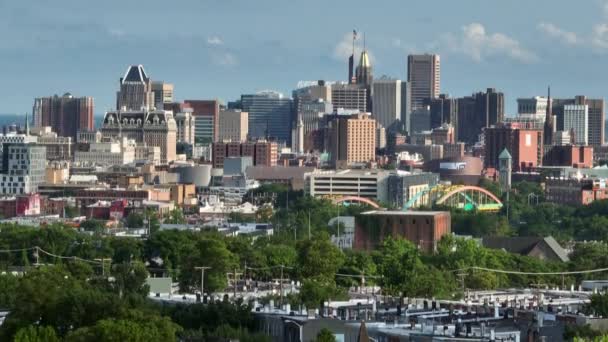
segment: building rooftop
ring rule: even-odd
[[[363,212],[362,215],[374,215],[407,216],[421,216],[436,215],[450,213],[446,211],[406,211],[384,210],[374,210],[372,211]]]

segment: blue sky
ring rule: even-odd
[[[273,0],[154,0],[140,1],[118,0],[91,1],[75,0],[0,0],[0,113],[21,113],[30,111],[34,97],[66,92],[95,97],[97,114],[113,107],[119,78],[130,64],[143,64],[151,78],[174,83],[177,99],[194,98],[219,98],[225,101],[236,99],[242,94],[270,88],[289,94],[299,80],[344,80],[347,72],[345,56],[349,49],[349,34],[353,28],[365,33],[376,76],[386,75],[404,79],[406,74],[406,55],[413,52],[440,53],[442,60],[441,91],[459,97],[491,86],[505,92],[508,114],[514,113],[516,97],[543,95],[550,83],[553,95],[562,97],[583,94],[594,97],[605,97],[608,68],[608,1],[594,0],[567,1],[563,0],[448,0],[438,1],[380,0],[376,1],[338,0],[277,1]]]

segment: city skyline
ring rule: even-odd
[[[348,56],[351,51],[350,37],[353,28],[364,34],[376,77],[386,75],[405,80],[408,53],[436,53],[442,56],[441,92],[461,97],[492,86],[505,93],[506,114],[513,115],[516,111],[516,98],[542,95],[549,83],[556,98],[585,94],[590,97],[605,97],[602,81],[603,58],[608,51],[608,13],[605,1],[593,1],[583,4],[545,0],[532,3],[521,1],[491,4],[481,2],[464,12],[459,3],[441,1],[442,12],[421,1],[389,2],[376,7],[366,7],[366,21],[354,20],[350,26],[297,24],[289,13],[298,13],[301,18],[314,17],[316,22],[327,23],[338,13],[350,18],[362,18],[357,2],[308,3],[285,3],[269,1],[256,5],[231,1],[218,3],[185,1],[173,5],[172,12],[181,21],[167,20],[163,11],[166,3],[152,2],[144,8],[134,4],[82,4],[72,0],[57,4],[11,2],[0,4],[0,35],[4,43],[0,50],[0,72],[8,81],[0,89],[6,96],[1,113],[28,113],[34,97],[70,92],[76,96],[91,96],[95,98],[97,115],[113,108],[116,79],[129,64],[144,64],[152,79],[174,84],[176,98],[219,98],[226,102],[263,89],[273,89],[289,95],[299,80],[346,80]],[[151,22],[164,23],[157,25],[142,25],[129,19],[134,11]],[[573,23],[569,15],[574,12],[588,19],[581,23]],[[224,25],[227,18],[239,25]],[[357,43],[359,53],[363,43],[361,36]],[[417,13],[404,21],[405,13]],[[577,73],[560,71],[576,68]]]

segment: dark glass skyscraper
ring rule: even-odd
[[[242,110],[249,113],[249,134],[251,138],[275,138],[281,142],[291,143],[291,139],[293,107],[293,103],[292,99],[283,97],[282,94],[275,92],[262,92],[255,94],[247,94],[241,96],[241,100]]]

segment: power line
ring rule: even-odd
[[[608,268],[603,268],[587,270],[572,271],[550,272],[534,272],[516,271],[495,269],[483,267],[473,266],[457,269],[449,272],[455,272],[471,270],[471,269],[505,274],[530,275],[566,275],[583,274],[603,272],[608,272]]]

